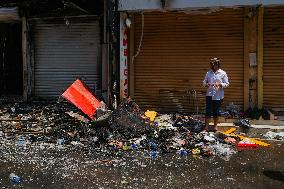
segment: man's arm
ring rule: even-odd
[[[225,73],[223,78],[222,79],[222,83],[221,84],[222,88],[225,88],[229,86],[229,83],[227,74]]]
[[[208,72],[207,72],[203,81],[203,85],[204,87],[208,86]]]

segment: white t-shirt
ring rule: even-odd
[[[212,100],[220,100],[224,98],[224,88],[228,87],[229,85],[228,77],[226,73],[226,72],[221,69],[218,69],[215,73],[211,70],[210,70],[207,72],[203,81],[203,85],[205,86],[209,84],[210,85],[207,89],[206,97],[207,96],[212,96]],[[223,86],[221,87],[215,87],[214,84],[220,84]]]

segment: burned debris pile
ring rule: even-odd
[[[86,136],[85,127],[90,126],[91,125],[78,120],[71,117],[67,113],[71,111],[78,111],[67,103],[53,103],[41,102],[39,103],[28,104],[24,103],[18,103],[12,104],[10,103],[3,105],[0,114],[1,125],[1,129],[2,135],[9,139],[15,137],[20,134],[24,136],[27,136],[33,140],[43,140],[52,142],[56,142],[58,138],[64,138],[70,140],[76,140],[85,136]]]
[[[30,104],[20,103],[3,105],[0,113],[1,125],[1,136],[9,141],[14,141],[16,146],[37,145],[49,143],[59,146],[75,146],[96,153],[102,153],[113,156],[130,152],[141,152],[147,157],[155,158],[164,153],[177,153],[182,156],[189,155],[206,157],[216,155],[227,160],[237,151],[235,147],[238,143],[244,139],[238,135],[232,134],[234,130],[216,133],[204,131],[204,124],[203,122],[188,115],[172,114],[159,114],[153,111],[142,112],[137,104],[133,100],[129,99],[123,102],[118,108],[112,111],[104,109],[97,108],[97,119],[91,120],[83,116],[83,113],[77,110],[77,108],[65,102],[55,103],[36,103]],[[247,140],[247,143],[252,143]]]

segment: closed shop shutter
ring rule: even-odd
[[[99,93],[99,86],[100,74],[98,70],[98,59],[100,42],[99,39],[99,24],[96,18],[91,17],[89,18],[71,18],[67,21],[63,19],[41,20],[33,21],[33,31],[35,50],[34,88],[34,94],[36,97],[49,98],[56,98],[71,84],[78,78],[81,78],[87,85],[91,89],[96,89]]]
[[[243,107],[243,50],[244,43],[243,40],[243,9],[224,9],[224,10],[203,15],[193,15],[180,12],[154,13],[144,13],[144,26],[143,39],[140,53],[136,58],[134,62],[134,97],[141,107],[145,108],[153,108],[162,111],[197,111],[192,109],[198,102],[199,109],[204,109],[204,93],[206,90],[202,85],[203,78],[209,69],[209,62],[212,57],[219,57],[222,61],[221,65],[222,69],[226,71],[229,77],[230,85],[225,91],[224,105],[233,102]],[[139,44],[142,26],[141,14],[135,14],[135,53]],[[193,90],[197,91],[199,102],[193,100],[195,95]]]
[[[284,67],[284,24],[283,26],[284,20],[284,7],[278,7],[276,8],[264,8],[264,51],[263,76],[263,106],[271,108],[284,108],[284,74],[283,75]]]

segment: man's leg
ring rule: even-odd
[[[209,129],[209,127],[210,117],[207,117],[206,115],[205,120],[205,130],[208,131]]]
[[[214,100],[212,104],[213,114],[214,124],[213,131],[217,131],[217,127],[219,115],[220,108],[222,103],[222,100]]]
[[[216,117],[215,115],[213,119],[214,119],[214,124],[213,131],[217,131],[218,117],[219,116]]]

